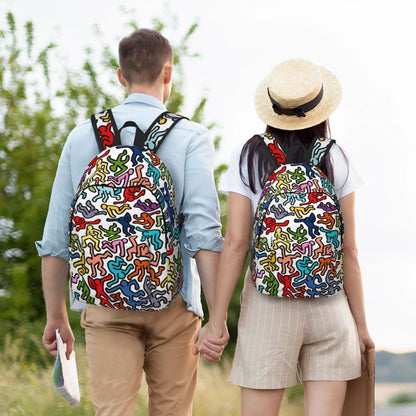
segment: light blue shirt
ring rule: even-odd
[[[181,242],[184,270],[184,284],[181,294],[191,311],[202,317],[201,291],[200,280],[193,256],[200,250],[222,251],[221,225],[219,215],[219,204],[213,176],[214,147],[211,135],[205,127],[188,120],[181,120],[169,134],[158,151],[158,155],[167,167],[173,179],[177,213],[184,213],[184,221],[181,233]],[[90,120],[86,120],[73,129],[69,135],[63,149],[59,162],[52,190],[49,207],[42,240],[35,243],[40,256],[52,255],[68,259],[68,222],[70,206],[82,175],[89,163],[98,153],[98,149]],[[118,129],[127,121],[133,121],[145,132],[154,119],[166,109],[164,105],[154,97],[142,94],[131,94],[124,103],[112,109]],[[122,130],[121,138],[123,145],[133,145],[135,130],[129,127]]]

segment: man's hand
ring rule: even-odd
[[[59,329],[62,340],[66,345],[66,356],[68,360],[72,351],[73,351],[75,339],[70,326],[66,320],[48,320],[44,330],[42,340],[45,347],[51,355],[56,356],[57,354],[56,329]]]
[[[47,314],[47,321],[42,339],[45,348],[55,357],[57,353],[56,336],[56,329],[60,329],[60,334],[63,342],[67,344],[67,350],[66,354],[68,359],[73,349],[74,343],[74,337],[68,321],[66,302],[66,293],[67,283],[68,263],[65,259],[49,255],[42,257],[42,276],[43,290]]]

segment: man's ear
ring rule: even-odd
[[[172,76],[173,66],[171,62],[169,62],[165,64],[164,69],[164,84],[170,84],[172,79]]]
[[[117,74],[119,81],[122,86],[127,87],[127,83],[124,77],[123,76],[122,72],[120,68],[117,69]]]

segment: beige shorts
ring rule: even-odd
[[[230,382],[243,387],[258,389],[275,389],[289,387],[304,381],[317,380],[324,381],[335,380],[339,381],[357,378],[361,375],[361,364],[359,342],[355,322],[352,316],[346,296],[343,291],[332,297],[316,299],[291,299],[266,296],[258,292],[247,273],[241,299],[241,309],[238,330],[237,346],[230,376]]]

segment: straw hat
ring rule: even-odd
[[[255,94],[255,106],[257,114],[266,124],[276,128],[287,130],[298,130],[316,125],[326,120],[339,104],[342,95],[340,83],[332,73],[321,67],[316,66],[312,62],[302,59],[292,59],[279,64],[263,82],[258,87]]]

